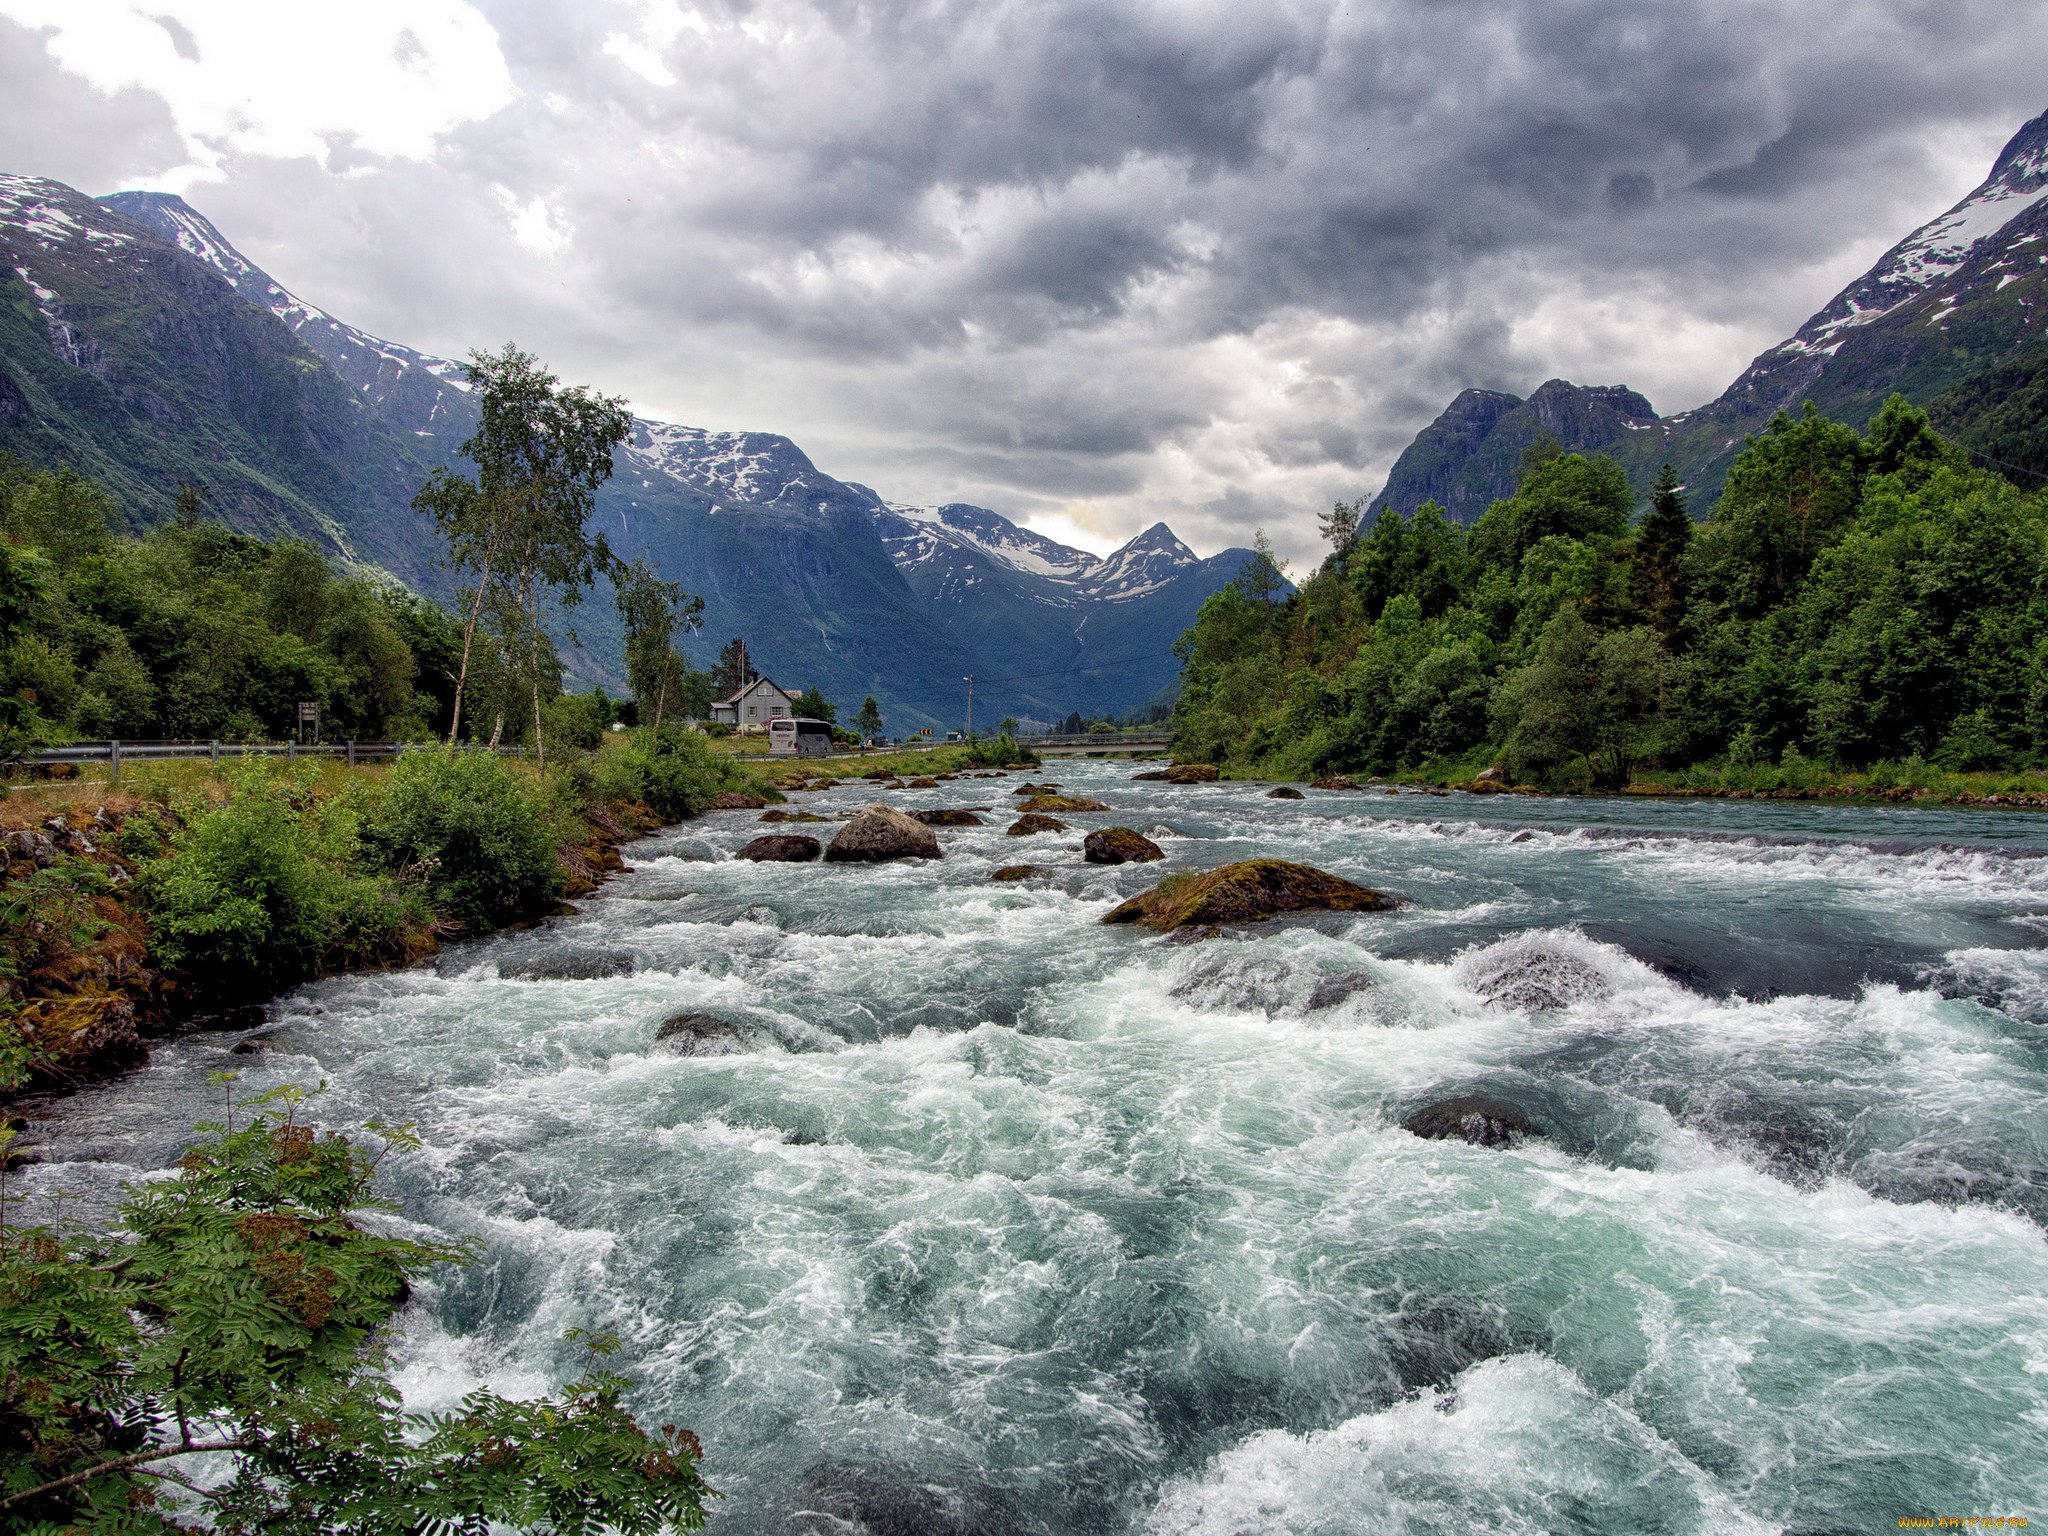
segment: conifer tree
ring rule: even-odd
[[[1664,464],[1651,496],[1651,504],[1638,531],[1630,599],[1641,618],[1668,639],[1677,633],[1686,602],[1683,559],[1694,530],[1672,465]]]

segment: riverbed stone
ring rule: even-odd
[[[1123,903],[1100,919],[1110,924],[1137,923],[1160,932],[1256,922],[1287,913],[1315,911],[1360,912],[1390,910],[1402,904],[1400,899],[1301,863],[1275,859],[1257,859],[1233,863],[1201,873],[1171,876],[1150,890]]]
[[[1403,1128],[1420,1138],[1438,1140],[1460,1139],[1472,1145],[1493,1148],[1508,1147],[1525,1138],[1545,1136],[1543,1130],[1518,1108],[1484,1095],[1465,1095],[1442,1100],[1417,1108],[1402,1121]]]
[[[1083,854],[1085,862],[1101,865],[1118,865],[1126,863],[1158,861],[1166,857],[1158,845],[1137,831],[1127,827],[1112,827],[1092,831],[1085,837]]]
[[[711,803],[710,809],[716,810],[759,809],[764,808],[768,803],[765,797],[747,792],[730,790],[719,792]]]
[[[656,1031],[655,1043],[678,1054],[690,1056],[714,1056],[734,1054],[745,1051],[748,1041],[748,1033],[737,1024],[710,1014],[696,1011],[686,1011],[675,1014],[663,1021]]]
[[[1112,808],[1100,801],[1087,797],[1043,793],[1034,795],[1023,801],[1020,807],[1020,811],[1046,814],[1066,814],[1107,812]]]
[[[1287,800],[1301,800],[1306,798],[1300,789],[1287,785],[1281,785],[1267,792],[1266,797],[1274,799]]]
[[[1063,831],[1067,829],[1067,824],[1051,816],[1033,812],[1021,815],[1007,828],[1007,836],[1024,836]]]
[[[879,803],[862,810],[836,835],[823,854],[827,862],[877,862],[908,858],[938,859],[943,855],[933,830],[912,817]]]
[[[793,811],[778,809],[769,809],[758,818],[763,823],[818,823],[828,821],[827,817],[807,811]]]
[[[931,827],[964,827],[984,825],[982,817],[969,809],[949,808],[915,810],[909,813],[914,820]]]
[[[1171,784],[1182,785],[1217,782],[1220,777],[1220,771],[1215,765],[1204,763],[1184,763],[1172,765],[1164,772],[1164,780]]]
[[[1032,864],[1018,864],[997,869],[989,877],[991,881],[1008,883],[1031,879],[1043,873],[1040,867]]]
[[[819,838],[797,834],[770,834],[755,838],[736,852],[735,858],[758,862],[810,862],[820,858],[821,846]]]

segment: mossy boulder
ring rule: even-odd
[[[785,834],[772,834],[755,838],[736,852],[735,858],[758,862],[808,862],[820,858],[821,844],[817,838],[805,835]]]
[[[1354,790],[1359,787],[1354,780],[1340,776],[1334,776],[1314,780],[1310,786],[1315,789],[1336,791]]]
[[[763,796],[746,792],[729,790],[720,792],[712,800],[710,808],[714,810],[760,809],[768,805],[768,800]]]
[[[1133,782],[1160,782],[1168,780],[1168,770],[1161,769],[1141,772],[1133,775]]]
[[[1108,805],[1093,798],[1042,793],[1034,795],[1022,802],[1020,811],[1044,814],[1067,814],[1105,812],[1111,809]]]
[[[1053,817],[1037,813],[1026,813],[1013,822],[1007,830],[1009,836],[1024,836],[1065,831],[1067,824]]]
[[[1133,829],[1125,827],[1112,827],[1091,831],[1084,840],[1084,860],[1090,864],[1113,865],[1135,862],[1153,862],[1164,858],[1164,852],[1152,841]]]
[[[834,838],[823,854],[827,862],[878,862],[909,858],[937,859],[943,856],[933,829],[910,816],[878,803],[859,812]]]
[[[1036,783],[1027,781],[1013,790],[1013,794],[1019,796],[1033,796],[1043,794],[1058,794],[1062,787],[1055,783]]]
[[[1220,771],[1215,765],[1203,763],[1174,764],[1164,771],[1165,782],[1180,785],[1217,782],[1220,777]]]
[[[935,778],[927,776],[921,776],[907,780],[907,787],[916,789],[937,788],[939,781]]]
[[[1467,1095],[1444,1100],[1420,1107],[1403,1120],[1403,1128],[1420,1138],[1437,1140],[1460,1139],[1475,1146],[1506,1147],[1530,1136],[1543,1137],[1544,1131],[1516,1107],[1482,1095]]]
[[[820,823],[829,819],[825,817],[808,811],[790,811],[779,809],[770,809],[762,814],[759,819],[762,823]]]
[[[1356,912],[1389,910],[1401,904],[1399,899],[1304,864],[1276,859],[1253,859],[1194,874],[1172,876],[1150,890],[1128,900],[1104,916],[1106,924],[1138,923],[1162,933],[1185,927],[1249,923],[1292,912],[1319,911]]]
[[[1010,883],[1030,879],[1044,873],[1039,867],[1031,864],[1020,864],[999,868],[989,876],[992,881]]]
[[[1289,800],[1301,800],[1305,798],[1302,791],[1292,786],[1282,785],[1267,792],[1266,798]]]
[[[927,826],[966,827],[984,825],[983,818],[970,809],[943,808],[915,810],[909,813],[913,819]]]

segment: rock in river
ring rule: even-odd
[[[1186,763],[1172,765],[1164,773],[1165,782],[1181,785],[1216,782],[1220,776],[1218,768],[1214,765],[1203,763]]]
[[[1013,822],[1007,830],[1009,836],[1024,836],[1050,832],[1066,831],[1066,824],[1053,817],[1037,813],[1026,813]]]
[[[1402,1121],[1404,1129],[1424,1139],[1461,1139],[1475,1146],[1506,1147],[1525,1137],[1545,1135],[1541,1129],[1516,1107],[1484,1096],[1469,1095],[1443,1100],[1419,1108]]]
[[[1054,794],[1037,794],[1025,800],[1020,807],[1021,811],[1045,814],[1063,814],[1104,812],[1110,809],[1108,805],[1092,798]]]
[[[808,862],[820,858],[821,844],[816,837],[792,834],[771,834],[757,837],[736,852],[736,858],[760,862]]]
[[[913,819],[927,826],[959,827],[984,825],[983,819],[972,810],[947,808],[915,810],[909,813]]]
[[[1163,851],[1153,842],[1135,830],[1125,827],[1111,827],[1090,832],[1084,840],[1084,860],[1092,864],[1113,865],[1134,862],[1152,862],[1164,858]]]
[[[734,1054],[743,1051],[747,1044],[747,1033],[732,1022],[705,1013],[690,1011],[673,1015],[661,1024],[655,1035],[655,1042],[683,1055],[710,1056]]]
[[[1289,800],[1300,800],[1305,798],[1302,791],[1292,786],[1282,785],[1267,792],[1266,798]]]
[[[834,838],[823,854],[827,862],[874,862],[908,858],[936,859],[943,856],[933,829],[910,816],[877,803],[858,813]]]
[[[1102,918],[1105,923],[1136,923],[1167,933],[1185,926],[1247,923],[1298,911],[1386,911],[1402,904],[1399,899],[1306,865],[1277,859],[1256,859],[1229,864],[1203,873],[1169,877],[1152,889],[1123,903]]]

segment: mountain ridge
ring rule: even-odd
[[[1759,354],[1715,401],[1667,416],[1631,420],[1611,408],[1617,391],[1649,404],[1621,386],[1583,387],[1552,379],[1526,399],[1499,391],[1465,390],[1402,451],[1370,506],[1408,512],[1433,499],[1460,521],[1470,521],[1495,500],[1512,492],[1521,453],[1547,433],[1568,451],[1607,452],[1621,462],[1638,494],[1646,494],[1662,462],[1671,462],[1687,487],[1695,515],[1708,510],[1744,441],[1777,414],[1810,399],[1823,413],[1861,429],[1894,390],[1925,406],[1994,369],[2016,362],[2040,342],[2048,309],[2048,111],[2020,126],[1996,158],[1986,179],[1958,203],[1910,232],[1784,340]]]
[[[449,463],[476,420],[459,364],[358,330],[278,284],[179,197],[126,191],[97,200],[50,180],[0,175],[0,445],[102,478],[146,520],[164,515],[180,481],[209,484],[218,514],[252,533],[301,532],[342,556],[444,597],[453,588],[430,527],[409,508],[410,495],[431,468]],[[976,674],[982,705],[1027,719],[1142,706],[1173,685],[1171,646],[1206,596],[1241,568],[1245,550],[1199,559],[1159,524],[1106,558],[1061,546],[984,508],[969,509],[979,530],[976,607],[963,610],[889,534],[904,517],[868,488],[825,475],[792,440],[774,433],[716,431],[636,418],[594,517],[624,555],[642,554],[707,602],[697,652],[740,633],[762,666],[790,686],[817,686],[848,705],[873,692],[898,729],[958,722],[961,677]],[[617,634],[608,603],[579,610],[578,671],[616,684]],[[183,344],[154,352],[135,343],[156,329],[183,333]],[[265,435],[283,424],[303,452],[284,453]]]

